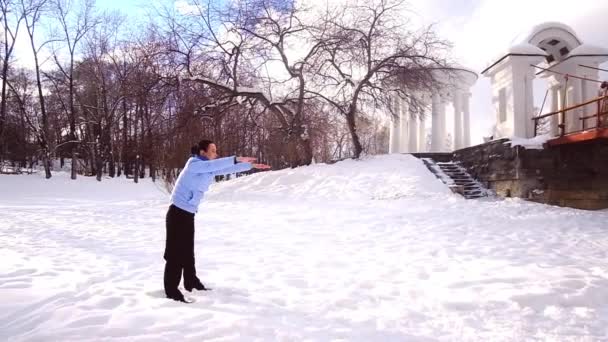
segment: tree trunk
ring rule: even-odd
[[[356,130],[356,124],[355,115],[352,111],[347,114],[347,122],[350,134],[351,134],[352,142],[353,142],[354,154],[353,159],[358,159],[360,156],[363,150],[359,137]]]
[[[119,156],[117,166],[117,177],[121,177],[122,173],[122,172],[124,165],[122,162],[123,158],[121,154],[119,152]]]
[[[46,179],[50,179],[52,177],[51,172],[51,162],[50,157],[48,152],[48,148],[46,148],[44,152],[43,150],[43,161],[45,173],[45,177]]]
[[[51,178],[50,165],[50,153],[48,139],[49,133],[49,129],[48,116],[46,110],[45,103],[45,99],[43,93],[42,81],[40,75],[40,67],[36,50],[34,46],[33,38],[31,38],[31,43],[34,54],[36,81],[41,112],[42,120],[42,130],[41,135],[44,147],[43,151],[44,155],[45,174],[47,179]]]
[[[139,173],[139,178],[143,179],[144,177],[145,179],[145,165],[146,159],[144,158],[140,158],[139,161],[140,168],[138,169]]]
[[[77,154],[77,150],[75,146],[72,146],[71,149],[71,179],[74,180],[77,178],[78,161]]]
[[[76,181],[77,177],[77,171],[78,167],[77,156],[77,151],[78,145],[75,141],[76,139],[75,116],[75,112],[73,101],[73,89],[72,79],[70,79],[70,104],[71,108],[70,121],[70,129],[69,138],[71,141],[69,144],[69,149],[70,147],[72,161],[71,170],[71,179]]]
[[[109,170],[108,172],[110,177],[113,178],[115,177],[116,171],[116,167],[114,154],[112,151],[110,154],[109,166]]]
[[[139,179],[140,156],[138,155],[137,154],[135,163],[134,178],[134,182],[137,183],[138,183]]]
[[[96,173],[96,177],[97,181],[101,181],[103,172],[103,161],[100,153],[99,152],[96,158],[95,165]]]
[[[4,146],[3,139],[4,141],[4,130],[6,118],[7,96],[7,88],[6,90],[8,76],[9,62],[10,54],[8,46],[8,40],[7,29],[8,25],[7,18],[7,13],[4,13],[3,17],[4,23],[4,36],[5,40],[4,45],[5,49],[4,50],[2,74],[2,87],[1,92],[0,115],[0,146]],[[2,159],[4,151],[0,151],[0,160]]]
[[[301,147],[303,151],[303,165],[308,165],[312,164],[313,157],[313,153],[311,141],[310,139],[301,139],[300,144]]]
[[[293,168],[300,166],[301,166],[298,150],[298,142],[293,137],[289,137],[288,139],[287,146],[287,155],[290,167]]]
[[[122,166],[124,170],[125,177],[127,177],[129,173],[128,162],[127,164],[127,159],[128,153],[127,155],[128,148],[127,150],[128,140],[128,131],[129,127],[128,124],[129,122],[127,112],[127,108],[126,99],[122,99],[123,115],[123,126],[122,151],[121,156]],[[118,175],[120,178],[120,166],[119,169]]]
[[[138,147],[138,153],[141,153],[140,162],[139,160],[140,167],[138,170],[140,173],[140,178],[145,178],[145,172],[146,150],[148,147],[146,143],[145,131],[144,112],[146,109],[145,104],[140,107],[139,118],[141,127],[140,132],[140,137]]]
[[[140,111],[139,104],[137,104],[135,111],[135,119],[133,125],[134,125],[133,136],[134,142],[133,146],[136,153],[136,157],[134,171],[133,169],[134,178],[134,182],[138,184],[139,178],[139,171],[140,163],[139,146],[138,133],[139,119],[139,115]]]

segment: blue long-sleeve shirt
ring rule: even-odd
[[[171,203],[181,209],[192,213],[196,213],[201,200],[211,184],[213,183],[215,176],[222,175],[226,175],[250,170],[253,166],[249,163],[235,163],[235,157],[220,158],[212,160],[198,156],[192,156],[186,163],[184,168],[179,175],[171,195]]]

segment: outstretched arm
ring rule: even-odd
[[[230,166],[224,169],[214,172],[216,176],[217,175],[225,175],[242,172],[248,171],[252,169],[252,164],[247,162],[242,162],[244,163],[238,163]]]
[[[211,160],[190,160],[188,167],[190,172],[197,173],[214,173],[221,170],[228,168],[235,165],[235,158],[234,156],[228,157]]]

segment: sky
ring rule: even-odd
[[[561,22],[572,27],[584,42],[608,48],[608,25],[605,20],[608,16],[608,0],[508,0],[409,0],[410,10],[403,16],[411,18],[416,25],[425,25],[434,24],[440,35],[453,42],[453,54],[458,63],[479,73],[506,50],[517,35],[542,22],[551,21]],[[472,143],[480,143],[483,136],[488,136],[495,121],[495,115],[491,103],[491,91],[489,79],[479,74],[479,80],[472,89],[471,106],[471,121]],[[148,14],[153,12],[153,4],[165,4],[183,6],[184,0],[99,0],[96,5],[101,9],[119,10],[129,16],[129,25],[137,26]],[[539,107],[546,89],[545,81],[537,81],[535,85],[535,102]],[[17,56],[25,56],[29,47],[24,34],[17,47]],[[327,0],[302,0],[308,4],[324,2]],[[608,80],[608,74],[604,73],[600,77]],[[454,123],[448,117],[448,125]],[[348,0],[330,0],[334,1],[350,1]],[[448,115],[452,112],[448,109]]]

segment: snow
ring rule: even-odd
[[[164,222],[168,198],[162,187],[143,178],[138,185],[124,179],[105,179],[101,182],[82,177],[75,181],[60,173],[46,181],[42,175],[0,175],[0,259],[0,340],[14,341],[37,340],[82,340],[303,341],[347,340],[352,341],[595,341],[608,339],[608,289],[606,211],[593,212],[547,206],[516,199],[498,200],[466,200],[454,194],[430,173],[421,161],[407,155],[394,155],[255,174],[214,185],[196,217],[197,274],[213,291],[186,295],[197,301],[189,306],[162,298]]]
[[[506,52],[507,53],[503,52],[497,55],[487,63],[482,74],[486,74],[490,70],[491,70],[496,63],[500,61],[507,56],[512,55],[519,56],[517,55],[532,56],[548,56],[547,52],[544,51],[538,47],[528,43],[521,43],[509,47]]]
[[[574,40],[580,41],[575,31],[569,26],[565,24],[558,22],[545,22],[534,26],[528,30],[520,33],[512,41],[512,45],[516,45],[522,43],[528,43],[539,33],[551,29],[560,29],[566,32],[576,39]]]
[[[265,93],[261,90],[257,88],[240,86],[241,87],[237,87],[236,91],[242,93],[258,93],[263,94]]]
[[[438,179],[439,179],[445,184],[449,186],[455,185],[454,181],[451,177],[444,173],[442,169],[435,163],[433,159],[429,158],[421,158],[421,160],[426,161],[429,165],[429,166],[435,174]]]
[[[508,51],[508,54],[524,55],[534,55],[547,56],[547,52],[544,51],[538,47],[528,43],[522,43],[510,47]]]
[[[509,141],[505,142],[505,144],[509,144],[513,147],[517,146],[521,146],[527,149],[543,149],[546,142],[554,137],[548,134],[543,135],[539,135],[535,137],[531,138],[523,138],[514,136],[509,138]]]
[[[573,57],[576,56],[608,56],[608,49],[589,44],[583,44],[575,48],[570,52],[569,56]]]
[[[263,91],[258,88],[240,86],[236,88],[236,92],[240,93],[244,93],[259,94],[265,98],[270,102],[272,102]],[[183,80],[194,81],[198,81],[205,82],[218,85],[218,86],[223,87],[227,89],[231,89],[231,85],[225,85],[219,82],[209,78],[197,76],[195,77],[184,77]]]

